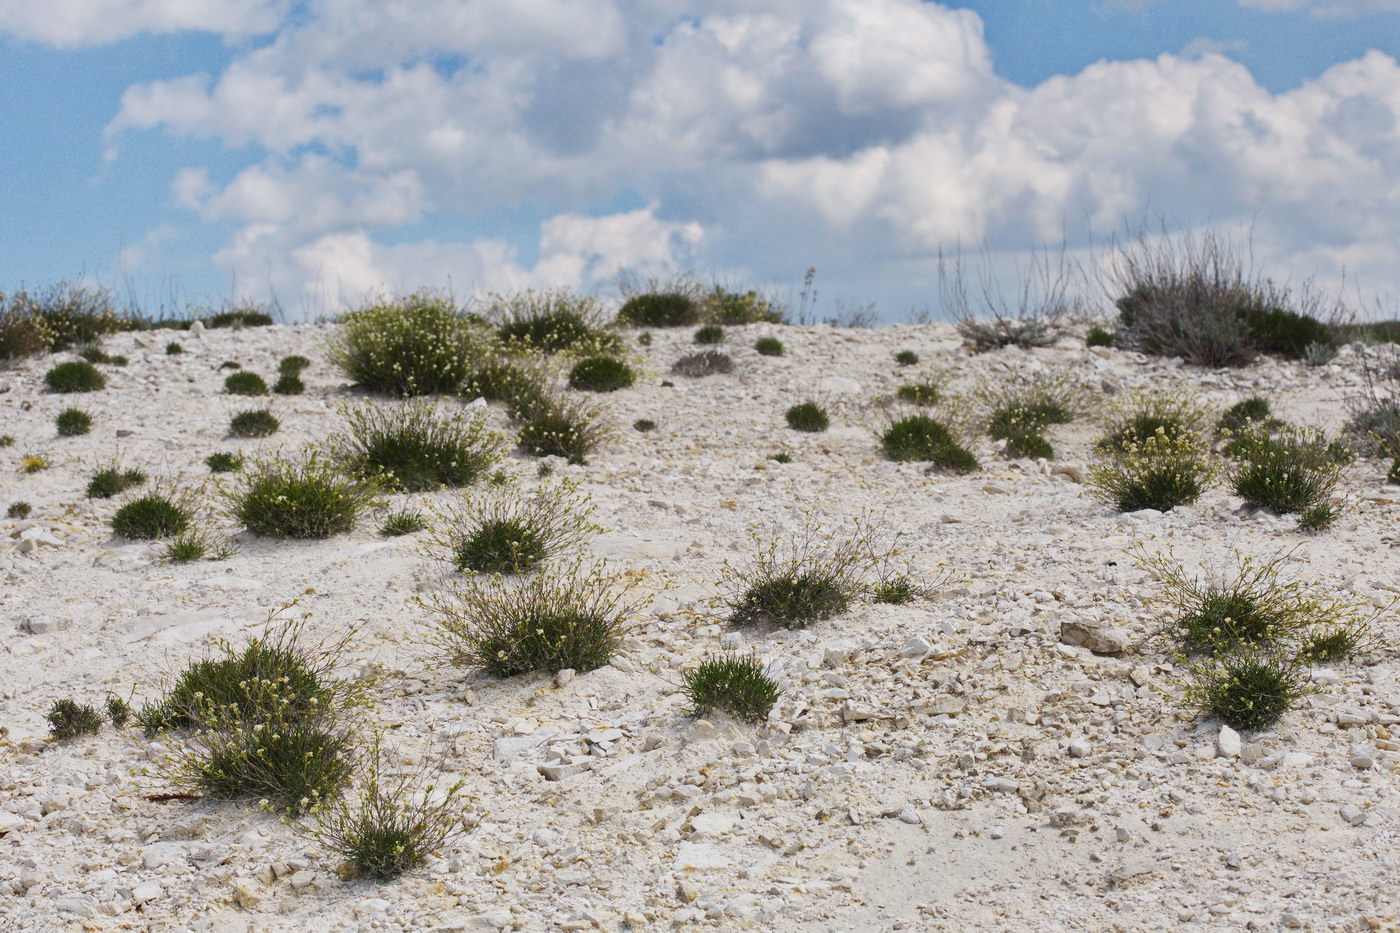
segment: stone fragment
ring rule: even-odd
[[[1130,635],[1125,629],[1083,620],[1066,620],[1061,622],[1060,639],[1063,644],[1084,647],[1097,654],[1117,654],[1122,652],[1130,643]]]
[[[131,901],[138,906],[154,900],[161,895],[162,889],[159,883],[154,881],[149,881],[136,885],[131,892]]]
[[[931,645],[922,638],[916,636],[910,639],[900,651],[900,656],[908,658],[922,658],[931,653],[933,649]]]
[[[1240,756],[1242,745],[1239,733],[1227,725],[1221,725],[1217,739],[1217,747],[1221,757],[1236,758]]]

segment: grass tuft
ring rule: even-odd
[[[370,480],[348,477],[314,452],[302,459],[292,460],[277,456],[254,463],[240,474],[236,485],[222,492],[230,516],[246,529],[259,536],[302,539],[321,539],[352,530],[360,513],[372,503],[378,491],[378,485]]]
[[[143,472],[133,469],[123,469],[114,465],[99,470],[90,479],[85,490],[87,498],[111,498],[124,492],[128,489],[144,484],[148,478]]]
[[[927,415],[913,414],[892,421],[885,429],[881,437],[882,451],[888,459],[899,462],[915,461],[930,463],[933,468],[956,473],[968,473],[980,468],[974,455],[960,444],[945,424]]]
[[[766,673],[764,666],[757,657],[728,654],[706,656],[696,667],[685,673],[683,691],[695,716],[702,716],[717,708],[739,719],[758,723],[767,717],[781,693],[776,681]]]
[[[267,409],[254,409],[237,412],[230,420],[230,434],[235,437],[253,438],[270,436],[280,428],[280,421]]]
[[[381,299],[344,316],[327,343],[329,362],[364,390],[396,397],[457,392],[469,377],[491,339],[477,319],[463,314],[448,297],[422,290],[406,297]]]
[[[728,374],[734,371],[733,359],[727,354],[717,350],[707,350],[682,356],[671,367],[671,374],[694,378],[700,378],[715,374]]]
[[[60,436],[67,437],[86,435],[90,432],[93,422],[91,415],[81,409],[73,408],[68,408],[58,414],[55,420],[57,432]]]
[[[580,361],[570,370],[568,379],[570,387],[579,390],[604,393],[627,388],[633,385],[636,377],[632,369],[625,361],[611,357],[601,356],[587,358]]]
[[[326,445],[333,456],[350,474],[383,482],[388,489],[404,492],[420,492],[471,485],[486,474],[503,456],[504,437],[486,427],[486,411],[461,410],[443,414],[427,399],[411,399],[404,402],[386,404],[366,403],[341,409],[348,430],[331,438]]]
[[[1158,433],[1141,441],[1133,439],[1124,442],[1123,446],[1101,449],[1089,472],[1088,483],[1098,498],[1122,512],[1131,512],[1149,508],[1164,511],[1196,501],[1208,486],[1215,472],[1207,450],[1194,435],[1172,435],[1159,426]]]
[[[226,378],[224,384],[225,392],[232,395],[249,396],[263,396],[269,393],[268,386],[261,376],[255,373],[247,371],[240,371],[231,374]]]
[[[815,402],[805,402],[790,407],[785,414],[786,422],[791,429],[808,433],[820,433],[826,431],[830,424],[829,417],[825,409]]]
[[[55,701],[46,716],[51,737],[59,741],[68,740],[86,734],[94,734],[100,732],[104,723],[103,715],[92,706],[78,703],[70,699]]]
[[[69,394],[96,391],[106,388],[106,380],[92,364],[85,361],[71,361],[58,364],[47,371],[44,377],[45,384],[49,391],[61,394]]]
[[[759,355],[773,357],[785,356],[785,347],[781,340],[775,337],[761,337],[756,340],[753,346],[754,349]]]
[[[577,549],[602,529],[588,521],[595,509],[589,498],[579,493],[577,485],[568,479],[542,485],[525,497],[513,490],[497,490],[465,495],[444,509],[430,547],[460,572],[517,575],[532,572],[547,562]]]
[[[154,540],[181,535],[189,529],[193,520],[190,508],[186,503],[160,490],[153,490],[121,506],[112,517],[110,524],[113,531],[118,536],[133,540]]]

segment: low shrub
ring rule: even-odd
[[[894,355],[894,359],[897,365],[902,366],[908,366],[917,365],[920,360],[919,355],[913,351],[907,350],[901,350]]]
[[[217,452],[206,457],[204,463],[212,473],[236,472],[242,469],[244,462],[244,456],[238,452]]]
[[[171,563],[184,563],[208,559],[213,560],[226,559],[238,551],[238,544],[230,539],[216,537],[203,529],[191,529],[179,535],[168,543],[163,554],[164,560]]]
[[[895,397],[899,400],[920,407],[932,406],[938,402],[941,397],[941,391],[938,385],[930,382],[900,385],[896,390]]]
[[[791,429],[808,433],[818,433],[826,431],[830,425],[829,417],[825,409],[815,402],[805,402],[793,406],[788,409],[785,415],[786,422]]]
[[[40,472],[49,468],[51,464],[49,460],[41,456],[29,455],[21,458],[20,467],[20,471],[25,474],[34,474]]]
[[[85,361],[71,361],[58,364],[47,371],[43,379],[49,391],[64,394],[97,391],[106,387],[106,380],[92,364]]]
[[[292,373],[282,373],[272,387],[272,392],[279,395],[298,395],[305,393],[305,385],[299,377]]]
[[[522,423],[518,438],[519,446],[534,457],[559,456],[574,464],[582,464],[611,436],[612,430],[605,418],[606,409],[590,402],[558,394],[552,394],[516,415]]]
[[[1271,430],[1281,426],[1282,422],[1273,417],[1268,399],[1255,395],[1242,400],[1229,407],[1215,422],[1215,433],[1217,437],[1225,437],[1246,431],[1253,425],[1266,425]]]
[[[1088,412],[1091,406],[1088,391],[1065,372],[1027,372],[1019,371],[979,382],[974,394],[974,400],[989,433],[995,439],[1023,438],[1040,434],[1047,426],[1070,423]]]
[[[127,702],[116,696],[109,696],[105,704],[105,709],[108,719],[115,728],[120,729],[125,727],[135,714],[134,710]]]
[[[7,508],[6,517],[10,519],[27,519],[32,512],[32,507],[30,503],[23,501],[17,501],[10,504]]]
[[[117,366],[126,366],[129,362],[126,356],[118,355],[110,355],[94,344],[79,350],[78,354],[80,358],[90,363]]]
[[[1041,459],[1049,460],[1054,459],[1054,449],[1048,440],[1038,433],[1031,431],[1008,433],[1004,438],[1006,443],[1004,449],[1005,455],[1012,458]]]
[[[773,337],[763,337],[756,340],[753,347],[758,354],[763,356],[778,357],[785,355],[785,349],[784,345],[780,339]]]
[[[545,571],[514,580],[495,575],[458,577],[450,588],[423,603],[435,618],[428,637],[454,664],[479,668],[494,676],[505,677],[537,671],[556,672],[567,668],[584,673],[606,665],[619,649],[635,604],[626,601],[629,583],[606,573],[603,565],[575,563],[562,569]]]
[[[781,693],[778,683],[766,673],[764,666],[756,657],[731,654],[707,655],[697,666],[685,673],[683,692],[691,707],[692,714],[698,717],[717,709],[728,713],[738,719],[756,722],[765,720]]]
[[[722,286],[717,285],[704,296],[705,316],[718,324],[736,326],[757,323],[784,323],[785,314],[773,301],[753,290],[742,293],[729,291]]]
[[[58,414],[55,420],[57,432],[60,436],[67,437],[86,435],[90,432],[93,422],[91,415],[84,411],[76,408],[68,408]]]
[[[274,308],[255,304],[233,306],[201,318],[206,327],[214,329],[263,327],[274,325],[274,318],[270,312]]]
[[[697,344],[706,345],[715,345],[723,342],[726,336],[723,327],[716,325],[706,325],[696,330],[693,336],[693,342]]]
[[[905,574],[888,572],[870,588],[871,601],[878,604],[905,605],[925,595],[925,590]]]
[[[1133,392],[1114,400],[1109,407],[1104,420],[1105,432],[1097,443],[1098,449],[1123,451],[1133,444],[1139,445],[1161,433],[1170,439],[1188,439],[1197,443],[1212,422],[1212,411],[1189,390],[1174,389],[1158,390],[1148,389]]]
[[[1256,426],[1238,439],[1237,458],[1229,473],[1230,488],[1251,507],[1268,509],[1278,514],[1298,513],[1306,516],[1315,509],[1326,506],[1340,481],[1343,468],[1351,460],[1346,451],[1315,429],[1290,428],[1271,434]],[[1336,513],[1326,508],[1308,517],[1308,523],[1315,528],[1328,525]]]
[[[792,458],[788,453],[780,451],[769,456],[769,460],[782,464],[787,464],[792,462]]]
[[[225,391],[229,394],[244,396],[260,396],[267,395],[269,391],[267,384],[258,374],[247,371],[238,371],[226,377],[224,384]]]
[[[1189,668],[1183,692],[1185,702],[1194,706],[1203,714],[1213,717],[1234,729],[1242,731],[1264,730],[1274,726],[1301,698],[1314,691],[1305,685],[1301,668],[1296,660],[1280,652],[1267,650],[1239,650],[1219,656],[1200,659]]]
[[[479,361],[463,386],[463,396],[470,398],[480,397],[490,401],[499,401],[504,403],[508,412],[514,417],[546,402],[551,395],[548,377],[539,367],[523,360],[500,356]]]
[[[255,438],[268,436],[276,432],[280,426],[279,420],[267,409],[254,409],[237,412],[230,420],[230,434],[235,437]]]
[[[651,419],[639,419],[633,423],[633,427],[636,431],[644,433],[655,430],[657,426],[655,421]]]
[[[301,355],[289,355],[279,361],[278,369],[279,375],[299,376],[301,372],[312,365],[310,359]]]
[[[190,528],[193,518],[191,509],[185,501],[158,489],[147,493],[122,505],[111,518],[110,525],[114,533],[120,537],[135,540],[153,540],[180,535]]]
[[[1098,326],[1090,328],[1086,336],[1086,346],[1091,347],[1113,347],[1116,336],[1110,331]]]
[[[566,480],[542,485],[526,497],[512,490],[465,495],[444,509],[430,545],[434,552],[463,573],[525,574],[578,549],[602,529],[588,521],[595,508],[589,499],[579,493],[576,483]]]
[[[115,308],[108,288],[96,288],[61,281],[36,292],[23,289],[7,295],[0,293],[0,359],[18,358],[48,351],[59,351],[96,342],[103,336],[133,329],[137,323],[130,315]]]
[[[977,470],[979,465],[974,455],[958,442],[951,430],[943,423],[927,415],[913,414],[894,420],[885,428],[881,438],[882,449],[886,458],[895,461],[916,461],[930,463],[934,468],[956,473],[965,473]]]
[[[13,446],[15,442],[14,436],[6,434],[4,435],[0,435],[0,449],[7,448]]]
[[[681,357],[671,367],[671,374],[694,378],[699,378],[715,374],[727,374],[733,372],[734,366],[732,359],[728,354],[715,350],[706,350]]]
[[[624,361],[611,357],[591,357],[582,360],[573,366],[569,374],[569,386],[575,389],[596,392],[611,392],[630,387],[635,383],[635,375],[631,367]]]
[[[477,320],[461,313],[449,298],[429,292],[418,292],[406,297],[380,300],[344,316],[327,343],[329,362],[357,385],[369,391],[397,397],[442,393],[456,393],[471,376],[478,360],[489,349],[491,337]]]
[[[397,537],[413,534],[424,530],[428,527],[425,517],[420,513],[414,510],[403,508],[388,516],[381,525],[378,532],[381,537]]]
[[[605,330],[602,323],[602,310],[596,298],[573,294],[567,288],[543,291],[528,290],[510,295],[493,294],[487,298],[489,317],[500,322],[496,332],[497,338],[508,347],[536,350],[548,354],[570,351],[594,355],[606,355],[618,352],[623,348],[617,334]]]
[[[341,414],[346,424],[346,432],[332,436],[325,445],[333,457],[352,475],[382,481],[391,491],[418,492],[471,485],[485,475],[503,457],[504,437],[486,427],[486,410],[440,413],[430,400],[412,399],[402,403],[377,404],[371,403],[342,407]]]
[[[180,343],[172,341],[167,343],[165,347],[165,351],[166,355],[179,355],[184,353],[185,351],[183,347]]]
[[[54,702],[46,716],[51,737],[59,741],[68,740],[86,734],[94,734],[100,732],[104,723],[104,718],[94,707],[84,704],[79,704],[69,698]]]
[[[751,564],[739,570],[725,562],[723,585],[730,623],[739,626],[766,623],[792,629],[803,628],[842,613],[867,589],[864,577],[879,560],[873,543],[878,531],[864,520],[855,520],[850,533],[841,537],[825,534],[812,524],[799,528],[781,549],[776,541],[761,547]]]
[[[628,299],[618,312],[618,321],[628,326],[661,328],[693,326],[699,322],[701,315],[700,305],[692,296],[676,292],[639,294]]]
[[[374,501],[378,488],[373,481],[346,476],[315,452],[298,461],[277,456],[259,461],[244,470],[232,488],[221,491],[229,514],[239,525],[259,536],[301,539],[320,539],[352,530],[360,513]]]
[[[133,469],[123,469],[115,464],[98,470],[90,479],[85,490],[87,498],[111,498],[146,482],[147,478],[146,473]]]
[[[1089,471],[1088,484],[1098,498],[1122,512],[1131,512],[1149,508],[1164,511],[1196,501],[1208,486],[1215,473],[1208,452],[1194,435],[1171,435],[1159,427],[1158,433],[1143,440],[1127,440],[1122,447],[1101,449]]]

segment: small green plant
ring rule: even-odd
[[[572,463],[581,464],[611,436],[612,430],[605,419],[606,408],[584,400],[553,393],[518,415],[522,423],[518,438],[519,446],[534,457],[559,456]]]
[[[274,318],[269,312],[271,307],[254,304],[232,306],[203,318],[205,325],[211,329],[264,327],[274,325]]]
[[[263,396],[269,393],[268,386],[261,376],[255,373],[247,371],[238,371],[226,377],[224,384],[225,391],[229,394],[244,396]]]
[[[1228,475],[1232,491],[1244,499],[1248,506],[1266,508],[1278,514],[1298,513],[1307,517],[1309,530],[1320,530],[1331,523],[1337,513],[1328,501],[1340,481],[1343,468],[1350,460],[1350,455],[1316,429],[1288,428],[1271,435],[1259,426],[1241,436],[1236,461]]]
[[[659,387],[665,388],[669,388],[674,387],[674,383],[668,380],[663,380],[659,383]]]
[[[936,404],[941,396],[940,388],[934,383],[917,383],[915,384],[905,384],[898,387],[895,393],[897,399],[916,406],[925,407]]]
[[[597,392],[612,392],[632,386],[635,381],[635,374],[632,369],[625,361],[611,357],[601,356],[583,359],[573,366],[568,377],[570,387],[579,390]]]
[[[676,292],[640,294],[633,296],[624,303],[618,314],[618,321],[629,326],[664,328],[692,326],[699,322],[701,310],[697,301],[689,295]]]
[[[1272,424],[1277,426],[1278,422],[1273,418],[1269,402],[1261,396],[1255,395],[1242,400],[1227,408],[1215,424],[1215,432],[1218,437],[1238,433],[1247,429],[1253,424]]]
[[[192,514],[188,503],[157,488],[121,506],[111,518],[110,525],[114,533],[120,537],[135,540],[154,540],[177,536],[187,531],[192,523]]]
[[[70,699],[55,701],[46,716],[51,737],[58,741],[68,740],[86,734],[94,734],[101,731],[104,721],[102,715],[93,706],[77,703]]]
[[[231,436],[249,438],[270,436],[280,428],[280,421],[267,409],[254,409],[237,412],[230,420],[230,432]]]
[[[634,430],[643,433],[654,431],[657,426],[656,422],[651,419],[639,419],[633,423]]]
[[[92,427],[93,421],[91,415],[81,409],[69,408],[61,412],[56,417],[56,428],[59,435],[64,437],[81,436],[89,433]]]
[[[818,433],[826,431],[830,425],[829,417],[825,409],[815,402],[805,402],[793,406],[788,409],[785,415],[786,422],[791,429],[802,432],[813,433]]]
[[[723,327],[716,325],[705,325],[695,331],[692,342],[703,345],[715,345],[723,342],[726,336]]]
[[[785,355],[785,348],[781,340],[775,337],[761,337],[756,340],[753,346],[754,350],[759,354],[763,356],[777,357]]]
[[[1113,347],[1115,336],[1111,331],[1099,326],[1094,326],[1088,332],[1086,336],[1086,346],[1091,347]]]
[[[166,343],[165,350],[166,355],[179,355],[184,353],[185,351],[182,345],[178,342],[173,341]]]
[[[356,876],[382,881],[393,879],[422,866],[428,855],[466,831],[463,814],[469,807],[463,778],[443,789],[414,769],[387,768],[382,747],[378,741],[361,755],[366,763],[354,794],[323,800],[312,812],[312,821],[296,824],[299,831],[344,859]]]
[[[504,403],[508,412],[514,418],[546,402],[551,395],[548,376],[540,367],[525,360],[498,356],[479,362],[464,384],[462,393],[465,398],[483,397],[488,401],[499,401]]]
[[[743,293],[730,291],[718,283],[703,298],[706,316],[719,324],[735,326],[756,323],[784,323],[785,314],[773,300],[752,290]]]
[[[305,393],[305,385],[298,375],[294,373],[282,373],[272,387],[272,392],[279,395],[299,395]]]
[[[1212,412],[1189,390],[1163,390],[1142,390],[1128,394],[1115,401],[1109,408],[1105,422],[1105,432],[1097,443],[1098,449],[1123,451],[1133,443],[1140,444],[1162,432],[1169,438],[1190,438],[1193,442],[1203,436],[1212,419]]]
[[[465,495],[444,509],[431,548],[463,573],[524,574],[577,549],[602,529],[588,521],[595,508],[572,481],[564,480],[543,485],[526,497],[510,491],[494,491]]]
[[[650,347],[653,342],[653,338],[651,332],[645,331],[637,336],[637,344],[644,347]]]
[[[14,436],[6,434],[4,435],[0,435],[0,449],[7,448],[13,446],[15,442]]]
[[[792,457],[785,452],[780,451],[769,456],[768,459],[781,464],[787,464],[792,462]]]
[[[184,563],[205,560],[219,560],[226,559],[238,551],[238,544],[230,539],[217,538],[204,529],[190,529],[176,537],[167,544],[163,556],[166,561],[172,563]]]
[[[418,292],[403,298],[381,299],[344,316],[326,345],[329,362],[356,384],[369,391],[394,397],[457,392],[471,376],[476,364],[493,340],[478,319],[462,314],[448,297],[428,292]]]
[[[1088,483],[1098,498],[1123,513],[1152,508],[1164,512],[1177,506],[1195,502],[1209,485],[1215,473],[1208,452],[1194,435],[1172,435],[1160,427],[1158,433],[1141,441],[1127,440],[1121,448],[1101,449],[1089,471]]]
[[[28,455],[21,458],[20,467],[20,471],[25,474],[34,474],[40,472],[49,468],[51,464],[47,458],[35,455]]]
[[[905,605],[924,595],[924,589],[908,576],[900,573],[887,573],[871,587],[870,594],[871,601],[878,604]]]
[[[681,357],[671,367],[671,374],[694,378],[700,378],[715,374],[727,374],[734,371],[733,359],[726,353],[716,350],[706,350]]]
[[[242,370],[242,364],[233,360],[226,360],[220,364],[219,369],[222,370]]]
[[[212,473],[236,472],[242,469],[244,462],[243,454],[238,452],[217,452],[206,457],[204,463]]]
[[[62,394],[67,394],[96,391],[106,388],[106,380],[102,375],[91,363],[84,361],[71,361],[58,364],[47,371],[43,379],[49,391]]]
[[[1400,457],[1396,457],[1392,462],[1387,474],[1386,483],[1392,485],[1400,485]]]
[[[708,655],[693,669],[685,673],[683,691],[691,706],[692,714],[698,717],[717,709],[728,713],[738,719],[759,722],[767,717],[781,693],[777,682],[766,673],[764,666],[757,657],[731,654]]]
[[[504,437],[486,427],[486,412],[461,410],[441,414],[429,399],[411,399],[401,403],[366,403],[341,409],[348,430],[326,442],[332,456],[354,475],[381,480],[389,489],[405,492],[418,492],[471,485],[485,475],[502,457]]]
[[[146,482],[147,476],[143,472],[133,469],[124,469],[114,465],[100,469],[90,478],[85,491],[88,498],[111,498]]]
[[[956,473],[965,473],[977,470],[979,465],[974,455],[958,442],[949,428],[941,422],[927,415],[913,414],[894,420],[886,427],[881,437],[882,450],[888,459],[896,461],[917,461],[930,463],[933,468]]]
[[[1006,456],[1013,458],[1038,459],[1053,460],[1055,455],[1053,447],[1048,440],[1041,435],[1031,431],[1009,434],[1005,439],[1006,443],[1004,449]]]
[[[21,520],[29,517],[32,512],[32,507],[29,502],[21,501],[17,501],[10,504],[7,508],[6,513],[6,517],[10,519],[17,519]]]
[[[514,581],[497,575],[458,577],[450,588],[422,604],[436,617],[427,637],[455,664],[479,668],[494,676],[505,677],[537,671],[590,671],[606,665],[618,650],[636,604],[626,601],[631,582],[608,574],[604,565],[576,562],[562,569],[549,569]]]
[[[424,530],[428,526],[425,517],[419,512],[406,508],[402,508],[387,517],[381,525],[378,532],[381,537],[396,537],[410,535]]]
[[[116,696],[109,696],[105,704],[105,709],[108,719],[115,728],[120,729],[125,727],[135,716],[135,712],[126,701]]]
[[[319,539],[351,531],[359,515],[375,498],[378,488],[373,481],[348,477],[315,452],[299,460],[289,460],[279,456],[259,461],[241,472],[237,485],[223,492],[228,513],[238,524],[259,536],[301,539]]]
[[[1264,730],[1273,727],[1301,698],[1314,691],[1305,686],[1299,664],[1294,658],[1276,650],[1235,650],[1220,656],[1199,659],[1189,667],[1183,693],[1185,702],[1194,706],[1204,715],[1212,716],[1232,728],[1242,731]]]
[[[1041,434],[1047,426],[1070,423],[1090,409],[1089,397],[1085,389],[1066,372],[1016,372],[996,379],[980,382],[975,392],[976,405],[982,411],[987,431],[993,438],[1010,440]]]
[[[99,347],[94,345],[83,348],[77,353],[81,358],[91,363],[118,366],[126,366],[129,362],[126,356],[118,355],[109,355]]]
[[[542,291],[528,290],[508,295],[494,294],[488,297],[491,318],[502,321],[496,332],[497,339],[508,348],[534,350],[549,354],[567,351],[596,355],[616,353],[622,349],[617,333],[605,331],[602,324],[602,310],[596,298],[577,295],[565,288]]]
[[[916,365],[920,362],[920,357],[916,352],[909,350],[901,350],[894,355],[894,359],[897,365],[902,367]]]
[[[312,364],[310,359],[301,355],[290,355],[279,360],[278,370],[279,374],[284,376],[288,375],[297,376],[304,370],[310,367]]]

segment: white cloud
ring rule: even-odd
[[[872,282],[878,299],[925,287],[937,248],[958,241],[1012,251],[1092,228],[1104,234],[1150,207],[1188,223],[1254,221],[1276,259],[1366,256],[1400,237],[1400,66],[1375,51],[1284,94],[1271,94],[1206,39],[1154,60],[1107,62],[1025,89],[996,78],[977,15],[917,0],[716,0],[694,17],[673,0],[426,0],[389,4],[364,0],[321,0],[261,48],[242,51],[220,75],[191,76],[130,88],[108,134],[118,152],[125,130],[154,130],[261,149],[266,157],[218,185],[196,166],[175,178],[174,199],[207,220],[239,225],[217,262],[252,288],[274,288],[285,302],[439,283],[449,273],[461,287],[508,282],[587,285],[605,280],[621,267],[681,262],[789,279],[818,263],[826,282]],[[526,265],[500,236],[382,245],[380,235],[435,217],[471,225],[525,207],[543,216],[536,261]],[[625,196],[649,208],[599,217],[597,207]]]
[[[275,30],[290,5],[290,0],[48,0],[42,3],[31,0],[10,0],[0,4],[0,31],[11,32],[23,38],[63,47],[93,45],[147,33],[168,33],[184,31],[206,31],[237,37],[267,33]]]
[[[1354,16],[1368,13],[1400,11],[1400,0],[1238,0],[1241,6],[1269,12],[1287,13],[1306,9],[1319,16],[1326,17]]]

